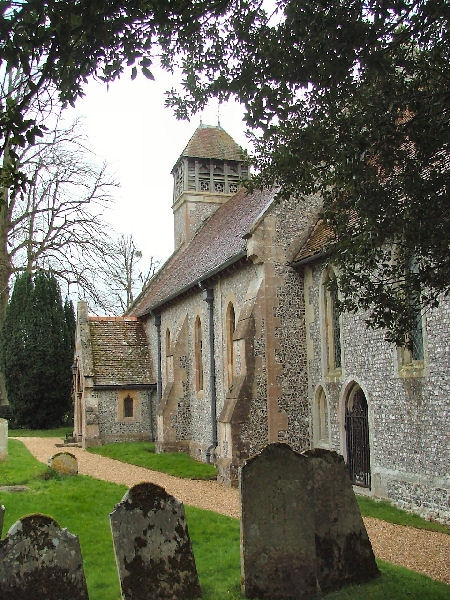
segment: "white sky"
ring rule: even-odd
[[[106,161],[112,174],[121,185],[115,192],[114,209],[105,217],[119,233],[132,234],[137,246],[144,254],[141,265],[143,269],[151,256],[161,259],[167,258],[173,250],[172,184],[171,169],[200,122],[209,125],[217,125],[218,103],[213,101],[202,113],[195,116],[191,122],[177,121],[171,109],[164,107],[164,92],[175,84],[169,75],[154,71],[156,81],[150,81],[139,75],[133,82],[127,73],[119,80],[108,85],[93,81],[87,86],[85,97],[78,101],[74,112],[83,117],[85,131],[99,163]],[[247,147],[242,118],[243,112],[242,107],[235,103],[220,106],[220,124],[241,146]]]

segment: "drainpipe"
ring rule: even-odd
[[[203,300],[208,303],[209,342],[210,370],[210,382],[211,404],[211,428],[212,434],[210,446],[206,449],[206,455],[207,463],[211,463],[211,450],[216,447],[218,442],[217,437],[217,427],[216,404],[217,397],[216,392],[215,358],[214,347],[214,290],[211,288],[205,288],[200,284],[203,290]]]
[[[161,346],[161,315],[158,313],[154,315],[154,324],[157,330],[157,406],[159,406],[162,396],[162,374],[161,363],[162,359]],[[153,438],[155,437],[153,434]]]

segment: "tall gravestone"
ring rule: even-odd
[[[110,515],[112,534],[123,600],[184,600],[201,597],[201,592],[185,516],[183,504],[167,493],[163,488],[151,483],[142,483],[130,489]]]
[[[243,589],[246,597],[277,600],[298,600],[310,598],[319,592],[329,591],[351,582],[363,582],[377,575],[378,571],[372,549],[351,485],[342,457],[325,450],[315,450],[300,454],[293,451],[287,444],[273,444],[268,446],[241,469],[240,486],[242,509],[241,534],[241,562]]]
[[[8,455],[8,420],[0,418],[0,461],[6,460]]]
[[[59,600],[66,598],[73,600],[88,600],[88,596],[79,542],[76,536],[63,529],[52,518],[42,515],[34,514],[17,521],[10,529],[5,539],[0,541],[0,598],[11,600],[22,600],[26,598],[37,600]]]

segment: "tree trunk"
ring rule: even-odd
[[[10,213],[9,190],[5,185],[0,188],[1,195],[0,200],[0,330],[4,320],[9,298],[9,285],[12,272],[11,256],[8,250],[8,240],[11,223],[10,222]],[[8,404],[5,383],[3,373],[0,367],[0,405]],[[3,161],[3,172],[7,167],[9,156],[7,150],[5,150]]]

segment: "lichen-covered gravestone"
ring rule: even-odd
[[[8,420],[0,418],[0,461],[6,460],[8,455]]]
[[[0,599],[21,600],[25,598],[36,600],[61,600],[67,598],[71,600],[88,600],[88,596],[79,542],[77,537],[59,526],[52,518],[43,515],[35,514],[17,521],[10,529],[5,539],[0,541]]]
[[[112,534],[123,600],[184,600],[201,597],[201,592],[185,516],[183,504],[167,493],[163,488],[151,483],[142,483],[130,489],[110,515]]]
[[[48,463],[48,467],[60,474],[73,475],[77,475],[78,471],[78,465],[77,458],[73,454],[66,452],[59,452],[49,459]]]
[[[313,450],[302,454],[295,452],[286,444],[271,444],[247,463],[240,471],[240,486],[242,509],[241,534],[241,562],[243,590],[247,598],[270,598],[274,600],[300,600],[312,597],[319,592],[338,588],[347,583],[366,581],[378,574],[378,569],[342,457],[325,450]]]

